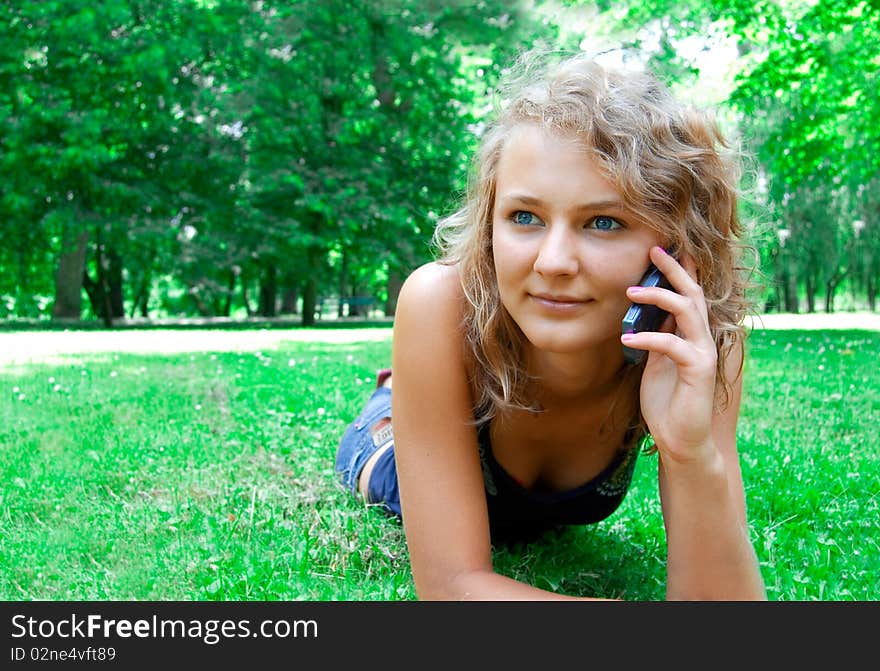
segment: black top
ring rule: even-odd
[[[526,489],[504,470],[492,454],[488,422],[478,430],[478,443],[485,487],[492,538],[498,540],[529,540],[554,527],[561,525],[591,524],[603,520],[615,511],[623,500],[629,487],[636,463],[639,446],[628,439],[625,443],[633,446],[627,450],[621,450],[607,467],[591,480],[576,488],[564,491],[550,491],[537,488]]]

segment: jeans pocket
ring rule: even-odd
[[[359,417],[347,427],[338,447],[335,468],[345,485],[354,493],[357,489],[357,478],[363,466],[379,445],[375,445],[371,429],[385,417],[390,417],[391,412],[390,399],[390,390],[386,388],[381,388],[373,394]]]

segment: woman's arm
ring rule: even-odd
[[[658,288],[628,293],[641,302],[659,305],[674,317],[675,332],[668,323],[663,332],[641,333],[624,343],[650,352],[642,379],[641,409],[658,449],[660,494],[667,537],[667,598],[672,599],[762,600],[766,597],[754,550],[749,539],[745,510],[744,493],[736,445],[736,430],[742,387],[740,369],[743,353],[741,345],[725,362],[726,379],[734,380],[728,405],[720,414],[714,411],[717,353],[709,327],[705,297],[696,281],[693,261],[684,257],[681,265],[657,247],[651,250],[651,259],[668,278],[677,293]]]
[[[738,375],[732,390],[729,406],[714,418],[711,435],[714,458],[684,464],[660,456],[658,470],[660,493],[667,538],[667,599],[730,600],[762,600],[766,598],[765,589],[748,531],[742,478],[736,445],[736,428],[742,388],[742,376]],[[737,375],[740,363],[728,360],[727,369],[731,380]],[[737,359],[743,355],[741,351],[730,359]]]
[[[403,520],[418,598],[434,600],[518,600],[567,598],[500,576],[493,571],[487,509],[465,361],[461,328],[461,291],[456,269],[432,263],[417,269],[406,281],[399,295],[395,319],[392,363],[393,375],[392,414]]]

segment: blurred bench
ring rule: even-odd
[[[327,313],[334,316],[339,314],[340,306],[343,310],[343,316],[353,315],[367,317],[370,310],[374,308],[378,302],[378,299],[372,296],[346,296],[344,297],[319,297],[317,301],[316,310],[316,317],[320,319]]]

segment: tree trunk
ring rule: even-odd
[[[805,279],[805,284],[807,303],[807,313],[815,313],[816,283],[815,279],[812,275],[808,275]]]
[[[872,312],[876,310],[876,306],[877,286],[874,280],[870,277],[868,277],[866,282],[868,303],[869,308]]]
[[[281,303],[280,314],[294,314],[297,312],[298,290],[296,278],[292,272],[285,272],[282,278],[281,297]]]
[[[827,280],[825,286],[825,309],[826,313],[830,313],[834,312],[834,303],[836,291],[846,277],[847,273],[846,271],[841,271],[838,269],[833,273],[832,277]]]
[[[226,293],[221,310],[221,315],[225,317],[230,317],[232,300],[234,293],[237,274],[234,269],[230,269],[229,274],[229,279]]]
[[[66,224],[64,232],[64,237],[55,278],[55,299],[52,312],[53,319],[69,319],[80,320],[82,313],[82,290],[88,239],[88,232],[84,230],[74,231],[71,224]]]
[[[150,274],[145,271],[141,275],[137,284],[136,292],[134,296],[129,318],[133,318],[138,310],[143,318],[149,317],[148,308],[150,285]]]
[[[384,310],[386,317],[392,317],[395,315],[397,302],[404,280],[403,276],[397,271],[390,271],[387,283],[387,298]]]
[[[280,313],[283,314],[296,314],[297,310],[298,294],[297,286],[285,286],[282,292],[282,301]]]
[[[825,312],[830,313],[834,312],[834,295],[836,288],[831,282],[827,283],[826,282],[825,304]]]
[[[794,313],[798,313],[799,309],[796,277],[785,268],[782,275],[781,282],[783,294],[783,301],[786,312]]]
[[[107,251],[108,266],[107,264],[107,277],[109,310],[112,318],[117,319],[124,318],[125,314],[124,305],[123,282],[123,265],[121,256],[114,250]]]
[[[275,263],[271,261],[267,261],[260,277],[259,312],[260,316],[267,317],[275,317],[277,313],[276,305],[278,284],[277,279],[278,272]]]
[[[338,290],[339,299],[337,309],[337,317],[341,318],[345,316],[344,308],[345,304],[344,298],[349,295],[353,295],[353,291],[350,292],[347,287],[348,263],[348,257],[344,249],[341,254],[341,262],[340,266]],[[349,305],[349,316],[353,316],[353,312],[354,306]]]
[[[110,289],[108,278],[108,266],[107,259],[104,253],[104,246],[100,240],[100,234],[96,238],[98,243],[96,247],[97,294],[98,302],[98,306],[97,313],[107,328],[112,328],[113,313],[111,305]]]
[[[93,313],[99,318],[102,314],[102,307],[103,303],[100,290],[99,283],[93,280],[84,268],[81,283],[87,294]]]
[[[317,301],[317,284],[314,276],[311,272],[304,282],[303,293],[302,313],[301,322],[302,326],[313,326],[315,323],[315,313]]]
[[[316,245],[309,245],[306,250],[306,277],[303,288],[303,298],[301,324],[305,326],[312,326],[315,322],[315,314],[317,303],[318,276],[327,251]],[[306,230],[318,239],[322,230],[326,229],[324,218],[319,214],[313,212],[306,222]]]
[[[253,309],[250,304],[248,288],[248,279],[245,271],[242,269],[241,275],[242,301],[248,317],[252,317],[254,313]]]
[[[111,305],[108,277],[108,265],[103,251],[105,247],[101,241],[100,229],[96,229],[95,242],[95,253],[96,279],[93,281],[84,267],[82,278],[82,284],[89,298],[90,304],[95,315],[100,318],[107,328],[111,328],[113,316]]]

